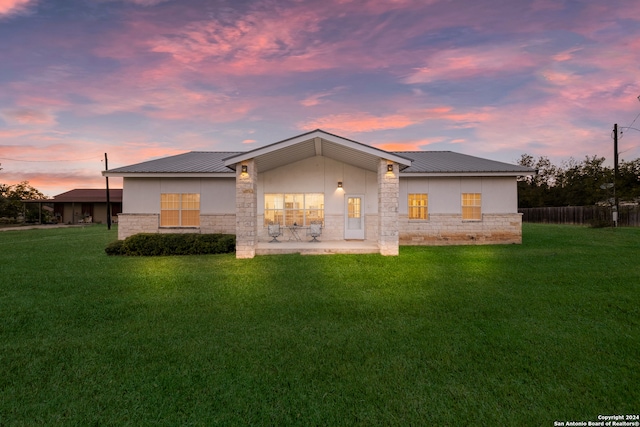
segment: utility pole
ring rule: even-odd
[[[617,227],[618,219],[618,203],[617,188],[618,166],[618,124],[616,123],[613,130],[614,134],[614,172],[613,183],[614,195],[613,218],[614,226]]]
[[[110,198],[109,183],[108,176],[106,176],[106,187],[107,219],[107,224],[108,230],[110,230],[112,221],[111,214]],[[108,171],[108,162],[107,153],[104,154],[105,160],[105,171]]]

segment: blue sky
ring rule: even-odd
[[[513,163],[524,153],[548,156],[555,162],[594,155],[605,156],[611,164],[613,123],[629,127],[640,112],[640,3],[636,0],[313,0],[0,0],[0,183],[11,184],[26,180],[50,197],[73,188],[102,188],[105,152],[111,168],[192,150],[231,151],[249,150],[318,128],[386,150],[449,150]],[[627,130],[620,142],[623,160],[640,158],[640,131]]]

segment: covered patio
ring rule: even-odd
[[[226,167],[236,171],[236,210],[236,257],[251,258],[257,254],[274,253],[378,253],[391,256],[398,255],[399,170],[412,166],[412,161],[405,157],[319,130],[315,130],[259,149],[233,155],[223,160]],[[277,243],[268,243],[267,225],[274,224],[287,228],[300,226],[307,227],[314,222],[322,223],[323,244],[305,242],[280,244],[282,248],[273,248]],[[308,216],[315,220],[308,223]]]

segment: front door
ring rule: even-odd
[[[345,239],[351,239],[364,240],[365,236],[364,229],[364,195],[345,195]]]

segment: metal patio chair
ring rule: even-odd
[[[281,242],[276,238],[282,235],[282,232],[279,223],[269,223],[268,226],[268,235],[273,239],[268,243],[277,243]]]
[[[320,222],[311,222],[310,225],[309,229],[307,234],[311,236],[312,238],[313,239],[309,242],[318,242],[320,241],[316,239],[321,235],[322,229],[322,223]]]

